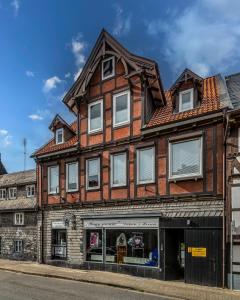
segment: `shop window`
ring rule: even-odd
[[[188,140],[177,142],[171,142],[169,145],[169,158],[170,156],[169,163],[169,178],[172,179],[192,177],[196,177],[202,176],[202,138],[201,137],[190,140]]]
[[[9,199],[16,199],[17,197],[17,188],[15,187],[11,188],[9,188]]]
[[[155,178],[155,167],[154,148],[152,147],[150,148],[146,148],[137,150],[137,182],[138,184],[142,184],[154,182]]]
[[[88,131],[89,133],[93,133],[97,132],[102,131],[103,125],[103,105],[102,100],[100,100],[93,103],[89,104],[88,109]]]
[[[15,240],[14,243],[14,252],[17,253],[22,253],[23,251],[23,241],[21,240]]]
[[[55,259],[65,259],[67,255],[67,245],[66,234],[66,230],[64,229],[56,229],[52,230],[52,257]]]
[[[113,100],[113,126],[115,127],[130,123],[130,92],[128,91],[126,91],[119,94],[114,95]]]
[[[115,75],[115,62],[114,57],[109,57],[111,58],[104,59],[102,62],[102,78],[103,80],[111,77]]]
[[[86,233],[86,260],[89,261],[102,262],[103,260],[102,241],[102,230],[96,229],[92,229],[94,230],[87,230]],[[108,249],[107,252],[108,254]]]
[[[118,229],[106,229],[106,262],[113,263],[121,264],[140,265],[146,266],[157,267],[159,262],[158,243],[158,231],[154,229],[143,229],[139,230],[135,229],[126,229],[122,230]]]
[[[76,162],[72,163],[68,163],[66,166],[66,170],[67,178],[66,183],[67,185],[66,190],[69,192],[77,191],[78,189],[78,163]]]
[[[22,212],[20,213],[15,213],[14,216],[14,224],[17,225],[24,225],[24,213]]]
[[[187,111],[188,110],[193,109],[193,89],[190,89],[182,91],[179,94],[179,112]]]
[[[55,194],[59,192],[59,167],[57,166],[52,166],[48,168],[48,193],[51,194]]]
[[[29,185],[26,187],[27,193],[27,197],[34,197],[35,195],[35,185]]]
[[[6,189],[0,189],[0,200],[5,200],[6,198]]]
[[[126,153],[118,153],[120,154],[115,154],[111,156],[111,183],[112,187],[115,187],[122,186],[126,185],[126,162]]]
[[[100,187],[100,159],[98,158],[93,158],[95,159],[90,159],[86,160],[86,166],[87,172],[86,176],[87,184],[87,189],[89,190],[96,189]]]

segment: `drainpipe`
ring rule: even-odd
[[[43,169],[42,165],[40,165],[41,179],[41,258],[40,263],[44,263],[44,215],[43,200],[42,202],[43,198]]]

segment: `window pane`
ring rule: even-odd
[[[201,151],[201,139],[196,139],[198,140],[184,141],[186,142],[176,143],[172,144],[172,175],[174,176],[189,175],[197,175],[201,173],[200,167]]]
[[[97,103],[97,104],[91,106],[90,109],[90,129],[91,131],[96,130],[101,128],[101,103]]]
[[[125,185],[126,183],[126,153],[121,153],[123,154],[113,155],[112,158],[113,159],[112,166],[112,184],[115,185]]]
[[[59,176],[58,167],[50,167],[50,169],[49,176],[50,176],[49,180],[50,188],[50,192],[58,192],[59,182]]]
[[[78,172],[77,171],[77,163],[73,163],[75,164],[68,164],[68,190],[73,190],[77,189]]]
[[[128,121],[128,94],[123,94],[125,95],[118,96],[116,97],[115,110],[115,124],[126,122]]]
[[[151,148],[149,149],[139,150],[138,165],[139,171],[138,169],[139,182],[144,182],[153,181],[154,179],[154,152],[153,148]]]
[[[88,187],[91,188],[98,187],[99,185],[99,159],[94,159],[92,160],[88,160]]]
[[[103,62],[103,77],[105,78],[109,76],[113,75],[113,59],[110,59]]]
[[[96,229],[92,230],[87,230],[86,235],[86,260],[89,261],[103,261],[102,248],[102,230]]]

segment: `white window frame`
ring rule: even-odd
[[[14,240],[14,253],[22,253],[23,251],[23,240]]]
[[[182,91],[179,92],[179,112],[182,112],[187,111],[193,109],[193,96],[194,92],[192,87],[191,89],[189,89]],[[188,109],[183,109],[182,106],[182,95],[189,93],[190,91],[190,108]]]
[[[78,162],[70,162],[66,164],[66,191],[69,192],[74,192],[78,191],[79,187],[79,182],[78,184],[79,179],[78,172]],[[75,165],[75,166],[77,172],[76,173],[76,189],[69,189],[68,186],[69,170],[69,165]]]
[[[0,200],[6,200],[7,196],[7,191],[4,187],[4,189],[0,189]],[[5,193],[5,197],[3,197],[3,191]]]
[[[100,176],[101,178],[100,174],[101,170],[100,169],[100,159],[99,157],[96,157],[92,158],[86,159],[86,189],[89,190],[94,190],[99,189],[101,184],[100,181]],[[89,187],[88,182],[89,184],[88,176],[89,172],[88,171],[88,162],[92,160],[98,160],[99,169],[98,178],[98,186],[94,187]]]
[[[101,132],[103,129],[103,100],[101,99],[96,101],[95,101],[89,104],[88,107],[88,133],[92,133]],[[98,105],[96,104],[100,104],[101,114],[101,124],[100,128],[95,129],[91,130],[91,126],[90,117],[91,107],[95,105]]]
[[[102,73],[101,71],[102,75],[102,80],[105,80],[110,78],[114,76],[115,76],[115,58],[116,57],[112,56],[107,58],[103,60],[102,61],[102,66],[101,64]],[[103,66],[104,62],[109,61],[107,60],[112,60],[113,71],[112,74],[109,75],[105,77],[104,76],[103,70],[104,72]]]
[[[48,194],[51,195],[58,194],[59,192],[59,178],[60,180],[59,171],[59,165],[52,165],[54,166],[49,166],[48,169]],[[50,176],[51,172],[49,171],[53,168],[57,168],[58,170],[58,186],[55,192],[50,190],[50,181],[51,183],[50,179]]]
[[[131,123],[130,122],[130,91],[129,90],[113,95],[113,127],[118,127],[123,125]],[[127,115],[127,120],[119,123],[116,123],[116,105],[117,97],[124,96],[122,95],[127,95],[128,110]]]
[[[110,161],[111,159],[111,187],[117,187],[126,186],[127,182],[127,153],[125,152],[118,152],[120,153],[111,154]],[[125,182],[123,183],[118,184],[114,184],[114,178],[113,178],[114,173],[114,169],[113,165],[114,167],[113,161],[114,163],[114,156],[118,156],[120,155],[124,155],[125,157],[126,170],[125,175]]]
[[[58,128],[60,129],[57,129],[55,133],[56,137],[55,136],[56,144],[63,144],[64,142],[64,132],[63,128]],[[58,135],[61,131],[62,137],[62,141],[59,141],[58,136]]]
[[[22,212],[18,212],[20,213],[15,213],[14,216],[14,224],[18,226],[23,226],[24,224],[24,213]],[[19,221],[17,221],[17,217],[19,217]],[[20,217],[21,215],[21,219]]]
[[[18,199],[17,198],[17,187],[10,187],[8,192],[8,196],[10,200]],[[15,190],[16,192],[16,196],[12,197],[11,194],[11,190]]]
[[[28,198],[33,197],[34,197],[36,192],[35,185],[27,185],[26,188],[26,193]],[[29,188],[31,193],[32,191],[32,187],[34,190],[34,195],[30,194],[32,193],[29,194]]]
[[[137,184],[139,185],[143,184],[154,183],[155,181],[156,172],[155,171],[155,166],[156,162],[155,155],[155,147],[153,146],[149,146],[151,147],[146,147],[138,149],[137,150]],[[153,153],[152,168],[152,179],[150,180],[141,181],[140,178],[139,173],[140,167],[139,169],[140,163],[140,152],[146,150],[150,150],[148,149],[153,149]]]
[[[203,137],[201,136],[193,138],[175,141],[170,141],[169,144],[169,154],[168,152],[169,158],[169,174],[168,176],[169,180],[185,179],[190,178],[199,178],[203,177]],[[193,141],[196,140],[200,140],[200,171],[197,175],[197,173],[184,174],[178,175],[172,175],[172,145],[175,144],[180,144],[186,142]]]

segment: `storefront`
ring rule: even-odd
[[[60,220],[58,221],[56,221],[52,222],[52,259],[66,259],[67,257],[67,231],[66,226],[64,221]]]

